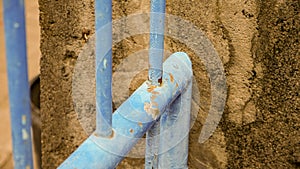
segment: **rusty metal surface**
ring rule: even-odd
[[[127,100],[113,113],[112,126],[114,133],[111,138],[105,138],[97,136],[93,134],[58,168],[62,169],[77,168],[77,169],[84,168],[113,168],[118,164],[137,142],[143,136],[166,109],[186,88],[192,82],[192,70],[191,63],[188,57],[185,53],[175,53],[166,60],[164,64],[164,73],[162,85],[149,92],[149,82],[147,81],[131,95],[131,97]],[[174,83],[170,80],[169,72],[174,76]],[[152,105],[147,109],[145,110],[145,103]],[[153,113],[157,113],[158,110],[158,114],[153,115]],[[147,112],[150,108],[151,111]]]

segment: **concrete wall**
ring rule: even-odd
[[[204,65],[197,55],[187,46],[178,40],[168,37],[166,39],[166,49],[172,52],[179,51],[186,51],[192,59],[195,78],[200,92],[200,99],[197,103],[200,107],[196,121],[191,130],[190,139],[189,168],[295,168],[300,165],[299,118],[299,46],[299,0],[271,0],[267,1],[249,0],[215,0],[211,1],[171,0],[167,2],[167,13],[178,16],[188,21],[203,31],[211,41],[219,55],[224,66],[228,85],[228,95],[225,110],[221,122],[212,137],[203,144],[198,143],[198,138],[209,108],[211,99],[210,82]],[[41,39],[41,50],[42,54],[41,65],[41,97],[42,125],[43,168],[55,168],[69,156],[87,136],[79,123],[72,101],[72,74],[76,60],[87,40],[94,32],[94,23],[93,0],[78,1],[74,0],[55,1],[39,0],[40,9]],[[142,49],[147,49],[148,43],[148,35],[138,35],[127,39],[116,44],[113,49],[114,71],[124,57]],[[145,0],[133,0],[129,1],[113,0],[113,18],[117,19],[134,13],[149,12],[149,2]],[[118,168],[142,168],[143,159],[131,159],[127,158]]]

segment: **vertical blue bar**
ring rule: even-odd
[[[96,38],[96,109],[97,113],[96,118],[96,133],[104,137],[110,136],[112,132],[111,126],[112,124],[112,91],[111,87],[112,83],[112,49],[111,51],[112,45],[112,28],[111,24],[112,20],[112,0],[96,0],[95,2]],[[107,51],[105,50],[110,49],[103,57],[102,55],[103,51]]]
[[[24,9],[24,0],[3,0],[4,10],[4,20],[5,30],[6,48],[7,70],[8,74],[9,94],[10,105],[11,119],[12,133],[13,145],[14,167],[16,169],[32,169],[33,167],[32,153],[31,130],[31,117],[29,85],[27,73],[26,40],[25,22]]]
[[[158,162],[158,168],[163,169],[188,169],[187,163],[188,157],[188,143],[190,124],[191,99],[192,89],[192,83],[191,81],[186,90],[175,100],[161,117],[160,139]]]
[[[154,85],[158,85],[161,83],[162,71],[162,66],[164,51],[164,35],[165,13],[165,7],[166,3],[165,0],[151,0],[151,5],[150,26],[150,41],[149,58],[149,62],[150,66],[149,71],[149,79],[152,83]]]
[[[146,133],[146,144],[145,165],[145,169],[158,169],[158,157],[159,153],[160,131],[160,119],[158,119],[153,125]]]
[[[149,80],[152,85],[159,86],[162,82],[162,77],[163,71],[162,67],[164,51],[164,34],[165,16],[165,12],[166,0],[151,0],[150,28],[150,37],[149,60],[149,65],[150,65],[148,73]],[[145,165],[145,169],[150,169],[154,168],[154,169],[158,168],[158,158],[159,144],[160,140],[159,139],[160,125],[158,120],[146,134],[146,146]]]

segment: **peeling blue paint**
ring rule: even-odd
[[[60,169],[71,169],[75,168],[80,169],[92,168],[111,169],[117,166],[124,157],[144,134],[149,130],[156,121],[155,119],[144,110],[144,103],[147,102],[149,103],[154,101],[158,103],[159,112],[158,117],[164,112],[169,105],[192,83],[192,70],[191,63],[188,57],[185,53],[175,53],[167,59],[163,65],[164,71],[163,81],[162,85],[149,92],[149,82],[144,83],[113,113],[112,121],[113,135],[110,137],[100,137],[94,134],[93,134],[72,154],[69,157],[65,162],[58,167]],[[174,81],[178,82],[178,84],[172,82],[169,73],[173,75]],[[173,63],[177,63],[179,69],[174,69]],[[153,93],[157,96],[153,99]],[[130,132],[131,130],[135,132]],[[141,99],[134,99],[139,98]]]

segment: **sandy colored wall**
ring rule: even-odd
[[[204,32],[211,41],[219,55],[225,69],[228,91],[226,106],[220,124],[212,137],[203,144],[198,143],[198,138],[210,105],[210,83],[205,67],[193,50],[178,40],[168,37],[166,39],[166,49],[172,52],[179,51],[186,51],[192,59],[195,78],[200,92],[199,108],[197,119],[190,132],[189,168],[295,168],[300,165],[299,110],[299,66],[299,20],[299,1],[295,0],[268,1],[248,0],[219,0],[207,1],[169,0],[167,4],[167,13],[178,16],[188,21]],[[86,43],[86,39],[94,33],[94,23],[93,0],[78,1],[74,0],[55,1],[39,0],[40,10],[41,40],[41,50],[42,54],[41,65],[41,103],[42,119],[43,168],[54,168],[66,159],[70,153],[74,151],[86,137],[85,133],[77,119],[77,115],[74,110],[72,98],[72,73],[79,54]],[[113,49],[114,71],[124,57],[142,49],[147,49],[148,39],[147,35],[138,35],[126,39],[116,44]],[[140,1],[136,0],[127,1],[115,0],[113,4],[113,18],[117,19],[131,14],[149,11],[149,2],[145,0]],[[143,159],[126,159],[118,168],[142,168]]]

